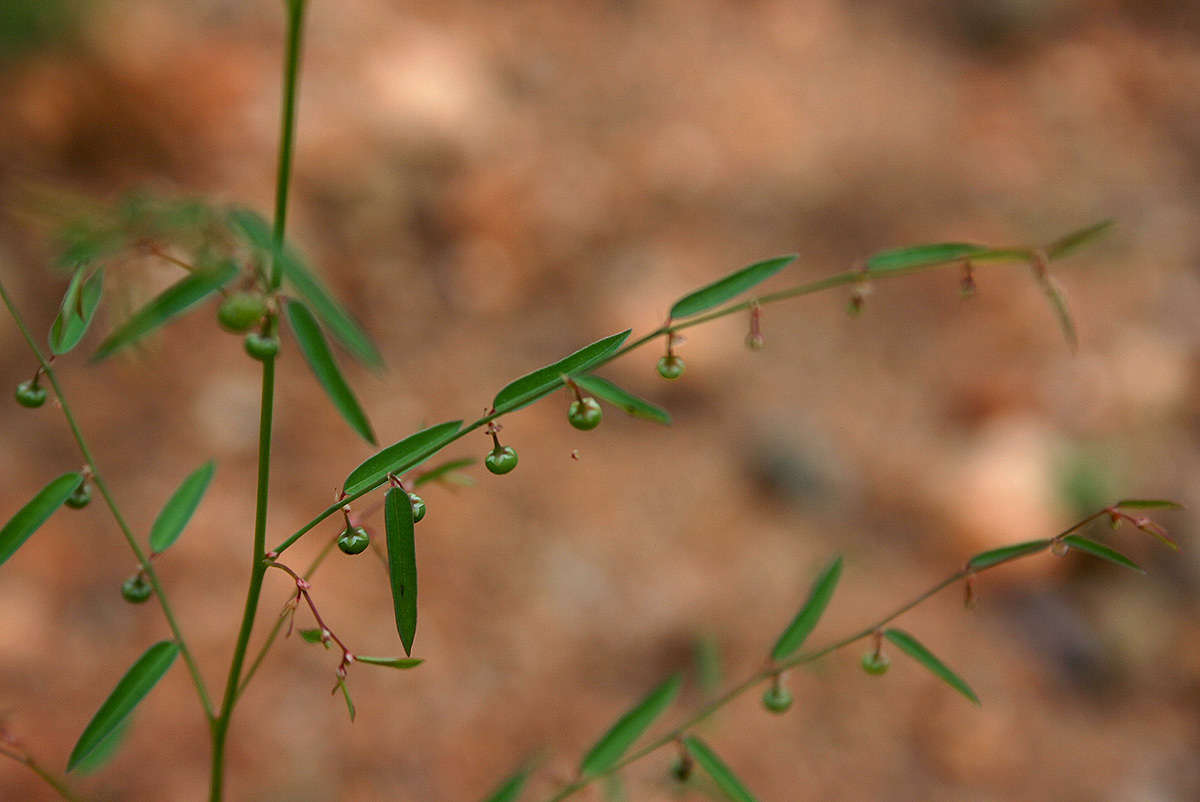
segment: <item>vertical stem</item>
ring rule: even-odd
[[[225,746],[232,714],[237,701],[241,674],[260,599],[266,570],[265,545],[272,436],[275,371],[275,359],[271,357],[263,361],[255,522],[250,579],[241,623],[236,642],[220,710],[212,725],[212,763],[210,779],[210,801],[217,802],[223,798]],[[287,36],[284,63],[283,102],[275,201],[274,240],[277,252],[281,249],[285,231],[295,128],[296,94],[299,69],[301,38],[306,0],[286,0],[287,16]],[[282,278],[280,260],[274,258],[270,274],[271,289],[278,289]]]

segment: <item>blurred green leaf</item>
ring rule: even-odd
[[[642,418],[667,425],[671,422],[669,414],[664,410],[649,402],[626,391],[610,381],[601,377],[589,374],[576,376],[574,380],[580,387],[598,398],[623,409],[632,416]]]
[[[625,713],[597,742],[582,761],[580,773],[585,776],[594,776],[609,770],[674,700],[680,688],[681,680],[678,675],[674,675],[658,686],[634,707]]]
[[[960,260],[993,250],[981,245],[956,242],[945,242],[920,245],[882,251],[867,258],[866,266],[868,273],[877,274]]]
[[[1063,538],[1063,542],[1067,543],[1073,548],[1096,557],[1144,574],[1147,572],[1129,558],[1117,551],[1103,544],[1079,535],[1070,535]]]
[[[618,773],[614,773],[608,775],[603,778],[603,789],[605,802],[627,802],[628,798],[622,781]]]
[[[91,774],[101,769],[112,759],[122,746],[133,716],[127,716],[81,760],[76,764],[74,771],[78,774]]]
[[[412,484],[419,486],[431,482],[448,478],[452,474],[460,469],[474,464],[475,460],[471,458],[459,458],[441,464],[431,469],[422,472],[415,477]]]
[[[677,319],[692,316],[716,307],[773,276],[796,259],[796,253],[758,262],[734,272],[679,299],[670,309],[670,318]]]
[[[526,766],[507,778],[486,797],[485,802],[516,802],[519,798],[530,773],[530,768]]]
[[[398,669],[409,669],[417,667],[425,661],[419,658],[392,658],[365,656],[355,655],[356,662]]]
[[[215,464],[210,460],[185,478],[161,510],[152,527],[149,542],[153,552],[162,553],[176,541],[191,518],[203,497],[214,474]]]
[[[1093,240],[1106,235],[1115,224],[1115,220],[1108,219],[1070,233],[1053,242],[1044,249],[1048,259],[1055,260],[1063,258]]]
[[[72,751],[68,761],[67,772],[71,771],[112,733],[158,682],[171,666],[179,651],[178,645],[171,641],[161,641],[148,649],[122,678],[87,726]]]
[[[1051,544],[1051,539],[1040,539],[1016,544],[987,551],[977,554],[969,559],[967,563],[967,568],[974,571],[979,571],[1047,549]]]
[[[291,300],[286,305],[286,315],[301,351],[315,376],[346,421],[370,444],[376,445],[375,437],[368,419],[341,373],[313,315],[301,301]]]
[[[356,716],[356,709],[344,679],[339,679],[335,688],[335,692],[340,689],[343,695],[348,711],[351,722],[354,723]]]
[[[7,561],[46,520],[65,503],[66,499],[84,481],[80,473],[67,473],[55,479],[45,486],[0,529],[0,565]]]
[[[969,685],[943,663],[924,646],[911,635],[899,629],[889,629],[884,632],[884,636],[908,655],[919,662],[929,670],[976,705],[980,705],[980,701]]]
[[[727,797],[735,802],[758,802],[754,796],[723,761],[713,752],[709,746],[698,737],[689,735],[684,738],[685,747],[698,764],[709,774],[719,788]]]
[[[496,396],[493,403],[493,409],[497,415],[514,411],[563,386],[563,377],[583,372],[601,362],[620,348],[632,330],[628,330],[603,338],[571,354],[556,362],[525,375],[506,385]]]
[[[240,272],[235,264],[227,261],[222,263],[213,271],[194,272],[166,289],[134,314],[103,341],[93,356],[92,361],[102,360],[116,351],[134,342],[183,313],[233,279]]]
[[[49,337],[50,350],[58,356],[67,353],[75,347],[83,337],[91,323],[101,298],[104,273],[102,268],[98,269],[84,282],[87,266],[80,266],[73,275],[67,290],[61,303],[59,312],[52,324]]]
[[[1164,509],[1181,510],[1186,509],[1183,505],[1173,501],[1160,499],[1127,499],[1119,501],[1114,506],[1115,508],[1134,509]]]
[[[439,424],[422,430],[380,451],[363,462],[350,473],[343,485],[344,494],[354,496],[380,485],[387,479],[388,472],[399,475],[419,465],[438,451],[458,433],[463,422],[459,420]]]
[[[1064,296],[1061,289],[1052,276],[1043,269],[1035,267],[1034,272],[1035,279],[1049,302],[1070,349],[1074,352],[1078,350],[1078,340],[1074,323]]]
[[[307,629],[299,629],[298,633],[302,640],[309,643],[325,645],[328,649],[328,645],[325,639],[322,630],[318,628],[311,628]]]
[[[816,626],[830,601],[840,578],[842,567],[842,559],[840,554],[828,564],[815,581],[806,601],[793,620],[781,634],[770,654],[773,661],[783,660],[797,650]]]
[[[393,487],[385,495],[385,521],[389,576],[397,630],[406,653],[410,656],[417,623],[417,571],[415,553],[413,509],[406,490]]]

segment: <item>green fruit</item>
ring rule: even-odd
[[[277,355],[280,345],[278,338],[251,331],[244,340],[244,347],[247,354],[258,361],[265,361]]]
[[[691,775],[692,767],[692,761],[689,755],[682,758],[677,757],[673,762],[670,769],[671,774],[674,779],[681,783],[687,782]]]
[[[81,484],[66,499],[65,505],[73,509],[81,509],[85,507],[90,503],[91,497],[91,492],[89,487],[85,484]]]
[[[494,474],[501,475],[510,472],[518,465],[518,454],[512,446],[501,446],[492,450],[485,459],[485,467]]]
[[[657,370],[660,376],[669,380],[674,380],[683,375],[685,368],[685,362],[680,358],[672,354],[669,354],[660,358],[657,364]]]
[[[574,428],[586,431],[594,429],[601,424],[602,416],[602,411],[599,403],[594,398],[586,397],[581,400],[572,401],[568,411],[568,420]]]
[[[426,511],[426,504],[420,496],[414,493],[409,493],[408,495],[412,508],[414,523],[421,521],[425,517]]]
[[[351,555],[357,555],[364,551],[370,544],[370,537],[366,530],[362,527],[355,527],[344,530],[337,539],[338,548],[344,553]]]
[[[122,582],[121,591],[122,597],[128,602],[134,604],[140,604],[145,602],[149,599],[153,592],[152,587],[142,574],[139,573]]]
[[[46,400],[47,394],[46,390],[38,385],[32,380],[27,380],[18,385],[15,392],[15,397],[17,401],[21,406],[29,408],[36,408],[42,406]]]
[[[872,651],[865,654],[861,661],[861,665],[864,671],[872,675],[881,675],[887,672],[890,666],[890,659],[884,654]]]
[[[262,295],[256,292],[239,291],[231,294],[223,301],[218,309],[217,317],[220,325],[228,331],[235,333],[245,332],[258,323],[267,312],[267,307],[265,299]]]
[[[762,703],[765,709],[776,714],[782,714],[788,711],[792,705],[793,701],[793,696],[787,688],[773,685],[766,690],[762,697]]]

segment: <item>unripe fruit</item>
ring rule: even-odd
[[[247,331],[260,321],[267,311],[266,301],[262,295],[256,292],[239,291],[229,295],[219,306],[217,316],[219,324],[228,331],[235,333],[241,333]]]
[[[775,686],[773,685],[766,690],[762,697],[762,703],[765,709],[776,714],[782,714],[788,711],[792,705],[793,701],[792,695],[788,689],[781,686]]]
[[[153,592],[152,587],[142,574],[139,573],[122,582],[121,591],[122,597],[128,602],[134,604],[140,604],[145,602],[149,599]]]
[[[363,527],[353,527],[342,531],[337,540],[338,548],[344,553],[351,555],[357,555],[364,551],[370,544],[370,539],[369,535]]]
[[[421,521],[425,517],[426,511],[426,504],[420,496],[414,493],[409,493],[408,496],[412,507],[413,519],[414,523]]]
[[[65,501],[66,506],[75,509],[81,509],[85,507],[90,503],[91,497],[91,490],[86,484],[82,484],[69,495]]]
[[[586,431],[594,429],[601,424],[602,416],[602,411],[599,403],[594,398],[586,397],[581,400],[572,401],[568,411],[568,420],[574,428]]]
[[[865,654],[861,661],[861,665],[864,671],[872,675],[881,675],[887,672],[890,666],[890,659],[885,654],[878,652],[872,651]]]
[[[518,454],[512,446],[501,446],[492,450],[485,459],[485,467],[493,474],[501,475],[510,472],[518,465]]]
[[[660,376],[666,379],[671,380],[677,379],[684,373],[685,367],[684,361],[679,357],[672,354],[661,357],[657,364],[657,370]]]
[[[15,397],[17,401],[21,406],[29,408],[36,408],[42,406],[46,399],[47,393],[45,389],[37,385],[31,380],[26,380],[18,385],[15,392]]]
[[[765,337],[760,333],[752,333],[747,335],[745,343],[749,349],[755,351],[761,351],[765,346]]]
[[[280,345],[278,338],[255,332],[247,334],[243,344],[247,354],[258,361],[265,361],[273,357],[278,353]]]

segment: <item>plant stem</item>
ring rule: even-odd
[[[220,711],[212,726],[212,764],[210,778],[210,801],[217,802],[223,798],[225,746],[233,710],[238,700],[241,673],[258,608],[267,567],[264,561],[272,436],[275,375],[275,358],[271,357],[263,361],[259,433],[256,509],[249,584],[241,623],[235,645]],[[304,15],[306,0],[287,0],[287,37],[284,59],[283,104],[276,187],[274,232],[275,252],[281,252],[285,230],[295,130],[296,98]],[[270,278],[271,290],[278,289],[283,278],[278,258],[272,260]],[[273,320],[270,325],[273,330],[277,323]]]
[[[75,442],[91,474],[91,479],[99,491],[113,518],[157,597],[163,614],[184,659],[207,719],[211,722],[214,716],[214,709],[198,666],[177,621],[168,597],[158,578],[151,561],[141,547],[119,508],[93,456],[85,438],[75,419],[71,406],[48,359],[44,356],[0,280],[0,296],[40,365],[44,375],[51,385]]]
[[[79,798],[70,789],[64,782],[39,764],[29,755],[16,750],[0,746],[0,754],[26,766],[53,789],[62,798],[68,802],[80,802]]]

